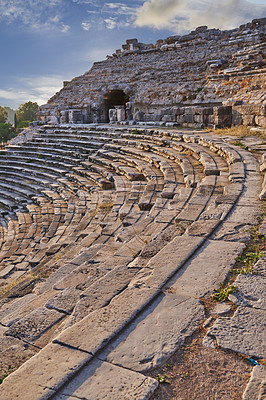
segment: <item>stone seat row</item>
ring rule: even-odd
[[[236,198],[224,204],[226,197],[225,189],[235,185],[222,170],[229,163],[229,152],[234,152],[234,161],[242,163],[242,158],[236,149],[228,145],[223,153],[214,142],[203,141],[204,146],[199,156],[200,136],[195,146],[195,135],[182,142],[183,148],[178,147],[177,139],[176,146],[166,147],[166,136],[163,148],[142,139],[138,147],[125,141],[126,146],[113,144],[111,148],[98,149],[94,158],[81,162],[82,168],[75,166],[61,177],[55,176],[55,181],[43,190],[41,196],[37,196],[34,204],[28,204],[29,214],[18,212],[18,221],[11,220],[1,236],[2,242],[1,284],[19,279],[18,284],[5,292],[7,301],[0,313],[5,338],[13,337],[20,343],[30,343],[43,348],[53,337],[55,328],[60,332],[80,321],[94,310],[101,310],[126,289],[136,274],[142,270],[157,252],[161,249],[176,235],[201,233],[205,237],[211,234],[233,207]],[[94,167],[99,177],[109,177],[113,186],[103,192],[98,179],[92,179],[90,186],[79,179]],[[169,195],[162,195],[166,185],[175,182],[176,186]],[[212,162],[213,174],[204,174],[208,162]],[[132,171],[138,171],[140,180],[132,180]],[[194,179],[189,182],[185,179],[188,175]],[[168,237],[161,241],[163,233]],[[124,164],[128,156],[128,165]],[[226,162],[219,159],[226,157]]]

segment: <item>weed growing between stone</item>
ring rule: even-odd
[[[9,366],[6,371],[5,371],[0,379],[0,384],[2,384],[4,379],[9,375],[9,372],[11,368],[11,365],[9,365]]]
[[[240,147],[243,149],[248,151],[249,149],[249,147],[243,144],[243,143],[239,141],[235,141],[231,143],[234,145]]]
[[[237,292],[239,290],[233,285],[231,285],[227,287],[225,287],[223,283],[220,283],[220,287],[217,289],[213,289],[214,293],[211,297],[211,298],[220,302],[222,302],[226,300],[228,300],[229,295]]]
[[[158,374],[156,379],[158,379],[156,380],[160,383],[165,383],[169,384],[171,382],[169,382],[167,377],[166,374],[161,375],[159,374]]]

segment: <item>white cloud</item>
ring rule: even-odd
[[[61,13],[63,4],[63,0],[0,0],[0,21],[4,21],[10,24],[14,22],[18,23],[20,25],[27,26],[35,30],[47,30],[56,29],[66,33],[69,29],[69,26],[62,21]]]
[[[84,21],[86,22],[82,22],[82,25],[81,23],[83,29],[86,31],[90,30],[92,26],[92,23],[89,21]]]
[[[130,7],[127,5],[123,3],[105,3],[103,10],[104,11],[110,12],[110,10],[114,11],[117,16],[117,14],[121,15],[125,14],[126,15],[132,15],[136,16],[136,7]]]
[[[218,3],[211,0],[146,0],[142,6],[137,9],[137,17],[134,24],[138,27],[148,26],[159,29],[163,28],[170,29],[177,33],[181,33],[187,30],[193,29],[198,26],[203,25],[224,29],[228,29],[249,21],[253,19],[262,17],[266,12],[266,5],[251,3],[245,0],[220,0]]]
[[[117,19],[112,17],[105,19],[104,20],[104,21],[106,25],[107,29],[111,30],[116,28],[117,26]]]
[[[33,78],[24,77],[22,78],[14,78],[13,82],[16,82],[17,87],[9,88],[4,90],[0,88],[0,95],[1,103],[4,104],[8,103],[11,107],[16,108],[22,103],[29,101],[37,102],[40,105],[45,104],[49,98],[53,96],[56,92],[62,88],[63,77],[56,75],[50,75],[48,76],[37,76]]]

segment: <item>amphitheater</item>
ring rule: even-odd
[[[229,295],[229,301],[216,305],[210,316],[205,306],[213,291],[225,282],[255,229],[263,242],[266,234],[265,210],[266,186],[266,149],[265,138],[266,104],[265,19],[260,19],[228,32],[200,27],[188,35],[171,37],[149,46],[130,40],[106,60],[95,64],[89,72],[64,84],[64,88],[39,109],[40,121],[11,141],[0,154],[0,260],[0,337],[2,382],[0,389],[0,400],[82,399],[86,400],[159,399],[160,383],[148,372],[162,366],[203,324],[207,330],[202,342],[207,349],[228,350],[250,363],[250,378],[240,390],[242,400],[264,400],[266,395],[265,296],[266,257],[262,256],[254,266],[254,274],[238,274],[234,283],[239,292]],[[229,127],[233,125],[245,125],[251,128],[251,136],[240,139],[227,135],[215,135],[210,128]],[[220,393],[209,399],[237,399]],[[195,391],[193,399],[207,399]]]

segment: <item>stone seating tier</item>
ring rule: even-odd
[[[9,357],[13,356],[12,346],[17,346],[17,366],[24,364],[9,376],[0,387],[0,396],[8,400],[17,397],[19,386],[25,400],[32,396],[36,399],[55,398],[73,382],[70,370],[78,376],[85,362],[92,370],[98,354],[108,364],[112,358],[122,371],[130,369],[140,376],[143,371],[155,366],[178,345],[170,340],[168,350],[160,351],[159,360],[145,341],[143,355],[136,353],[130,362],[127,352],[124,361],[117,361],[111,340],[120,340],[122,346],[125,329],[133,329],[134,319],[138,316],[145,321],[148,314],[156,320],[157,307],[180,313],[168,321],[179,321],[180,326],[171,328],[180,335],[179,344],[198,327],[205,314],[199,299],[225,280],[237,256],[243,249],[242,237],[248,224],[255,224],[259,213],[258,208],[250,206],[248,198],[256,196],[257,183],[260,178],[258,164],[251,153],[230,143],[231,139],[214,137],[205,132],[181,132],[147,129],[134,133],[134,129],[122,128],[108,129],[84,127],[79,142],[79,130],[74,127],[67,129],[68,136],[72,133],[76,143],[75,153],[70,152],[64,136],[57,125],[54,137],[62,151],[58,159],[54,160],[52,146],[50,157],[43,126],[26,145],[12,146],[0,158],[0,165],[16,172],[13,184],[13,196],[28,186],[29,198],[32,202],[26,204],[27,212],[19,210],[15,220],[11,214],[5,216],[6,223],[0,229],[0,291],[1,295],[0,310],[4,363],[9,364]],[[44,165],[44,174],[50,174],[44,186],[25,179]],[[27,163],[27,151],[37,144],[40,157],[35,163]],[[188,304],[189,323],[184,321],[178,304]],[[39,372],[32,385],[24,385],[37,368]],[[100,145],[89,147],[89,136],[97,137]],[[55,374],[54,365],[47,361],[57,353],[57,366]],[[0,176],[0,188],[7,184],[6,175]],[[63,148],[68,153],[67,168],[64,164]],[[125,342],[129,349],[133,347],[130,336]],[[22,353],[28,361],[24,363],[18,359]],[[50,139],[53,127],[49,126],[47,130]],[[204,274],[198,273],[195,265],[199,265]],[[229,231],[234,240],[225,238]],[[99,382],[91,371],[93,382]],[[53,376],[52,386],[46,382]],[[120,399],[115,392],[113,399]],[[76,397],[86,396],[77,392]],[[41,175],[35,174],[40,181]]]

